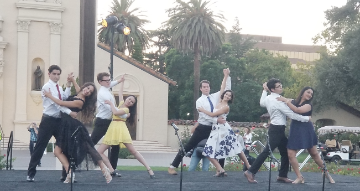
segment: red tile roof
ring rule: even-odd
[[[155,71],[149,67],[144,65],[136,60],[130,57],[129,57],[122,53],[116,50],[114,50],[114,56],[115,56],[136,67],[142,70],[159,79],[167,83],[175,86],[177,83],[178,82],[174,81],[168,77],[156,71]],[[110,46],[103,43],[98,43],[98,47],[110,53],[111,48],[110,47]]]

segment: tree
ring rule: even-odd
[[[158,29],[153,31],[150,31],[149,34],[151,45],[149,45],[157,51],[153,52],[147,53],[146,52],[144,61],[146,65],[159,72],[163,74],[165,74],[165,54],[172,48],[170,42],[171,38],[169,35],[169,30],[166,28],[162,27]]]
[[[135,38],[133,50],[132,57],[133,58],[141,63],[143,63],[144,57],[141,46],[140,42],[136,39]]]
[[[126,26],[130,27],[131,31],[130,35],[125,35],[115,32],[114,39],[114,47],[119,51],[124,53],[126,49],[128,50],[130,55],[133,51],[133,47],[135,39],[139,41],[143,50],[148,46],[149,37],[143,26],[150,21],[143,19],[139,18],[145,15],[138,15],[142,12],[137,8],[129,10],[134,0],[113,0],[109,16],[112,15],[116,16],[119,20],[121,22]],[[111,33],[111,27],[100,27],[98,37],[99,41],[108,44],[110,44],[112,36]],[[98,24],[101,25],[101,23]]]
[[[360,15],[359,11],[360,5],[360,0],[349,0],[346,5],[339,8],[338,7],[334,7],[326,12],[327,24],[327,28],[322,32],[320,37],[324,38],[326,43],[337,46],[336,47],[334,54],[323,53],[320,60],[316,62],[314,71],[316,96],[314,96],[314,100],[315,110],[318,111],[325,109],[329,106],[336,106],[340,103],[344,103],[358,109],[360,104],[360,75],[358,72],[360,68],[360,60],[359,56],[360,48],[360,26],[359,19]]]
[[[193,73],[192,60],[190,57],[180,53],[176,49],[171,49],[165,54],[166,71],[167,75],[172,79],[177,82],[177,86],[170,86],[169,88],[168,103],[169,101],[168,108],[168,115],[169,119],[189,119],[195,114],[192,112],[193,107],[192,100],[194,92],[192,90],[193,78],[191,74]],[[189,116],[186,114],[189,113]]]
[[[348,0],[345,6],[339,7],[334,7],[326,11],[325,12],[325,17],[327,21],[323,25],[327,28],[313,38],[314,44],[322,42],[329,46],[330,50],[333,50],[334,53],[336,53],[343,48],[343,44],[341,42],[345,34],[355,29],[359,26],[360,18],[359,12],[360,6],[360,0]]]
[[[314,65],[312,65],[299,63],[297,64],[296,65],[296,69],[292,69],[292,73],[293,81],[292,85],[287,87],[284,87],[284,97],[296,99],[299,93],[303,88],[307,86],[314,87],[315,83],[314,69]]]
[[[195,0],[191,0],[187,3],[180,0],[176,0],[177,6],[166,11],[170,14],[170,19],[165,23],[169,28],[169,33],[172,38],[171,41],[172,45],[178,50],[184,53],[193,53],[194,63],[194,84],[193,89],[194,93],[193,102],[193,113],[195,114],[194,118],[197,119],[197,114],[195,106],[195,101],[199,96],[200,68],[200,53],[207,55],[212,53],[219,48],[224,40],[225,28],[221,23],[225,18],[222,14],[216,14],[208,8],[209,1]]]
[[[262,84],[267,81],[271,78],[276,78],[280,79],[285,88],[292,84],[292,71],[290,62],[286,59],[288,58],[278,55],[276,57],[271,53],[265,50],[259,50],[255,49],[247,53],[245,58],[246,62],[245,66],[246,70],[244,80],[250,80],[255,82],[259,84]]]
[[[246,52],[248,52],[255,44],[255,42],[251,39],[253,38],[244,38],[242,37],[240,32],[241,30],[238,18],[236,16],[235,20],[235,24],[230,31],[229,38],[229,42],[230,42],[232,46],[232,50],[235,58],[242,58]]]

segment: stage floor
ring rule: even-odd
[[[94,170],[90,171],[82,171],[76,173],[76,178],[78,182],[73,185],[73,191],[109,191],[113,190],[132,191],[167,191],[180,190],[180,175],[170,175],[165,171],[155,172],[156,178],[151,180],[146,171],[121,171],[122,177],[113,179],[111,183],[107,184],[104,178],[99,170]],[[268,178],[269,172],[259,172],[256,176],[256,180],[260,183],[256,184],[249,184],[241,172],[228,172],[228,177],[221,178],[212,176],[215,172],[183,172],[183,179],[182,190],[186,191],[207,190],[215,191],[240,190],[268,190]],[[27,171],[21,170],[11,170],[13,171],[0,170],[0,190],[7,191],[59,191],[70,190],[70,184],[65,184],[59,181],[61,171],[51,170],[42,170],[38,171],[35,177],[35,182],[26,182]],[[308,173],[304,172],[305,184],[294,185],[276,182],[277,172],[272,172],[271,190],[278,191],[318,191],[322,190],[322,177],[320,173]],[[355,191],[360,190],[360,178],[350,176],[332,175],[337,184],[330,184],[326,181],[325,190],[340,191],[338,190]],[[295,174],[291,171],[288,177],[295,179]]]

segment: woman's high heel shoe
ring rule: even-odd
[[[304,180],[303,176],[301,176],[300,180],[298,177],[294,182],[293,180],[292,184],[297,184],[302,183],[303,185],[305,181]]]
[[[149,169],[147,169],[147,170],[149,174],[151,179],[154,179],[155,177],[154,173],[151,168]],[[152,175],[151,173],[152,171]],[[150,173],[150,171],[151,171],[151,172]]]
[[[335,182],[330,175],[328,171],[326,171],[325,174],[326,179],[328,179],[329,183],[334,184]]]
[[[105,178],[107,183],[110,183],[112,179],[112,177],[109,169],[108,168],[104,168],[100,171],[102,171],[103,175]]]
[[[66,177],[66,178],[63,183],[70,183],[72,179],[72,183],[74,183],[75,175],[75,173],[73,173],[73,176],[71,180],[71,171],[69,171]]]

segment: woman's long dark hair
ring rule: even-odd
[[[313,92],[313,94],[310,100],[307,100],[302,103],[305,104],[309,104],[311,103],[314,96],[314,89],[310,87],[304,87],[299,94],[295,101],[295,105],[299,105],[302,97],[305,91],[308,91],[306,90],[311,89]]]
[[[229,104],[232,103],[234,97],[233,92],[232,90],[225,90],[222,94],[220,98],[222,99],[220,100],[223,100],[225,93],[230,92],[231,94],[231,100],[228,101]]]
[[[96,110],[97,94],[97,90],[95,84],[91,82],[86,82],[81,88],[79,92],[80,92],[85,88],[89,86],[93,86],[94,90],[90,96],[85,97],[85,101],[83,106],[82,109],[82,117],[81,115],[82,121],[87,122],[91,121],[94,117],[95,112]]]
[[[137,104],[137,100],[136,96],[132,95],[129,95],[125,100],[129,97],[132,97],[130,96],[134,97],[135,101],[135,102],[132,106],[128,108],[129,110],[130,116],[131,117],[127,118],[127,122],[131,125],[133,125],[135,123],[135,119]]]

